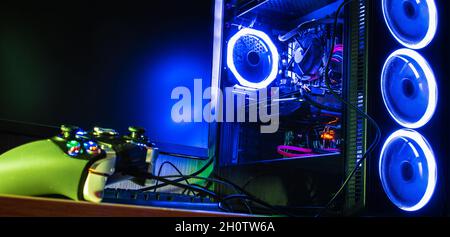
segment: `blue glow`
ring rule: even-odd
[[[434,192],[437,180],[437,168],[434,154],[431,147],[425,138],[416,131],[407,129],[401,129],[390,135],[383,146],[380,156],[379,165],[379,174],[383,188],[390,200],[399,208],[405,211],[417,211],[424,207],[430,200]]]
[[[231,37],[228,43],[227,54],[227,66],[236,78],[240,85],[247,87],[258,89],[266,88],[277,76],[278,72],[279,55],[277,49],[269,37],[264,32],[249,28],[244,28]],[[238,42],[245,40],[246,36],[249,41],[256,42],[255,45],[261,53],[263,60],[260,60],[267,63],[268,65],[258,62],[258,65],[244,64],[248,68],[253,67],[250,73],[246,73],[249,75],[243,75],[242,70],[244,69],[236,67],[235,54],[235,50]],[[255,51],[243,52],[247,52],[246,57]],[[267,69],[267,72],[263,71]]]
[[[381,91],[385,105],[393,119],[403,127],[412,128],[418,128],[427,124],[434,114],[436,109],[438,98],[438,90],[434,73],[426,60],[418,53],[409,49],[399,49],[391,54],[386,61],[383,68],[381,78]]]
[[[414,49],[420,49],[426,47],[433,39],[436,33],[438,21],[438,16],[436,6],[434,0],[405,0],[401,1],[397,0],[383,0],[382,3],[383,13],[385,21],[391,33],[397,41],[406,47]]]
[[[173,144],[174,146],[164,146],[164,151],[169,151],[173,153],[180,153],[178,146],[208,149],[208,140],[209,124],[205,122],[177,123],[172,120],[171,113],[172,106],[178,101],[170,98],[173,89],[179,87],[187,87],[192,94],[192,101],[194,93],[194,79],[198,78],[202,79],[202,91],[211,85],[211,72],[212,62],[210,54],[213,49],[200,51],[203,46],[191,47],[184,49],[169,50],[159,55],[159,61],[149,66],[142,76],[141,92],[142,100],[137,101],[139,107],[135,104],[133,104],[136,108],[148,108],[146,114],[142,114],[138,116],[134,117],[134,121],[128,122],[131,124],[138,124],[149,131],[147,134],[150,140],[157,142],[159,148],[162,144]],[[209,102],[203,99],[200,106],[194,106],[194,102],[191,103],[192,109],[192,120],[197,117],[202,116],[202,109]],[[191,155],[188,150],[185,154]]]

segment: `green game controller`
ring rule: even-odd
[[[0,155],[0,194],[36,196],[61,195],[76,200],[83,200],[97,203],[101,202],[105,186],[109,181],[123,179],[122,173],[129,171],[147,172],[151,170],[150,164],[156,150],[150,147],[148,143],[144,143],[144,137],[137,132],[132,132],[130,136],[119,137],[117,133],[111,129],[96,128],[89,134],[76,127],[62,125],[61,134],[52,138],[33,142],[20,146]]]

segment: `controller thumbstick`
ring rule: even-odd
[[[97,137],[106,137],[113,138],[119,135],[119,134],[116,130],[108,128],[94,127],[93,130],[93,135]]]
[[[80,128],[76,126],[66,125],[61,125],[61,133],[63,138],[68,139],[73,138],[80,129]]]
[[[134,126],[130,126],[128,129],[130,133],[130,137],[133,139],[141,139],[145,138],[145,132],[146,132],[144,128]]]

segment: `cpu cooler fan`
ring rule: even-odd
[[[296,42],[294,46],[295,47],[294,52],[294,61],[298,67],[293,68],[297,74],[305,76],[313,76],[311,77],[317,76],[319,70],[322,65],[322,58],[324,54],[323,44],[318,37],[307,35],[298,39],[293,42]]]

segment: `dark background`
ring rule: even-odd
[[[88,129],[93,126],[112,127],[124,132],[129,125],[137,125],[147,128],[148,134],[153,141],[202,148],[207,148],[208,123],[174,123],[171,118],[171,108],[176,101],[170,98],[172,89],[178,86],[193,88],[193,78],[204,78],[204,87],[209,86],[211,80],[213,25],[213,16],[212,1],[203,0],[199,1],[101,1],[95,0],[88,3],[72,2],[38,1],[32,3],[17,1],[13,3],[4,2],[0,3],[0,119],[16,120],[56,126],[63,124],[73,124]]]

